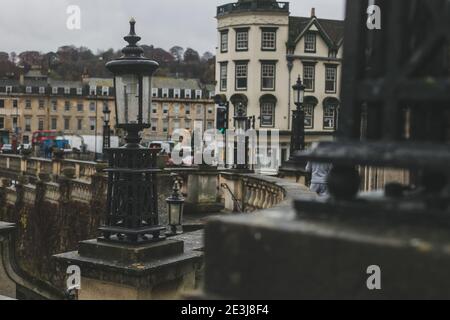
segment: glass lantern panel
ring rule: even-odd
[[[129,75],[118,75],[115,77],[116,85],[116,90],[117,110],[116,115],[118,124],[136,124],[138,119],[139,107],[139,76],[131,74]]]
[[[142,118],[143,116],[142,123],[145,124],[150,124],[151,122],[151,104],[152,106],[151,89],[152,85],[151,84],[151,78],[148,76],[144,76],[142,81],[143,89],[143,103]]]
[[[300,89],[299,92],[299,101],[297,102],[302,103],[304,102],[304,95],[305,93],[303,89]]]
[[[182,204],[176,203],[171,203],[173,204],[169,204],[169,224],[172,225],[180,225],[181,223],[181,216]]]

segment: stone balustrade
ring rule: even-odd
[[[54,160],[42,158],[25,157],[18,155],[8,155],[0,154],[0,171],[3,171],[3,176],[10,177],[15,175],[22,174],[33,177],[37,177],[42,173],[48,174],[53,178],[54,182],[59,176],[63,175],[63,170],[66,168],[73,168],[75,171],[75,179],[91,182],[91,178],[97,171],[96,167],[97,163],[93,162],[67,159],[59,160]]]
[[[251,212],[268,209],[278,205],[286,199],[286,191],[280,183],[282,179],[252,174],[242,174],[225,172],[220,175],[222,190],[222,197],[223,197],[226,210],[236,212]]]

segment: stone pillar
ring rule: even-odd
[[[192,290],[196,287],[196,273],[202,266],[202,253],[197,251],[184,251],[184,241],[174,240],[164,240],[159,242],[134,246],[121,243],[113,243],[100,240],[88,240],[80,243],[78,251],[55,255],[59,271],[64,273],[68,266],[75,265],[81,268],[81,289],[79,293],[79,300],[142,300],[165,299],[176,299],[184,292]]]
[[[16,283],[12,280],[10,272],[10,247],[12,239],[12,233],[16,229],[16,225],[10,223],[0,222],[0,295],[12,298],[16,298]]]
[[[205,170],[193,171],[189,173],[187,186],[188,184],[187,196],[185,204],[185,214],[211,213],[218,213],[225,207],[220,203],[219,188],[219,173],[215,168],[210,170]]]

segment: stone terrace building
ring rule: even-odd
[[[11,143],[14,135],[17,134],[18,143],[31,143],[33,132],[41,130],[55,130],[64,134],[95,135],[96,131],[98,135],[102,135],[103,121],[103,106],[107,104],[110,110],[114,110],[114,92],[111,80],[99,79],[89,79],[85,78],[81,81],[61,81],[50,79],[33,69],[32,71],[21,77],[19,81],[13,80],[0,80],[0,121],[1,143]],[[114,112],[111,118],[114,119]]]
[[[294,109],[292,86],[300,74],[307,87],[305,95],[307,143],[322,140],[331,140],[337,126],[337,108],[339,104],[340,76],[344,21],[321,19],[317,17],[313,8],[310,17],[290,17],[289,2],[249,0],[240,0],[236,3],[230,3],[217,8],[218,31],[218,42],[216,76],[217,83],[216,92],[225,95],[234,107],[241,102],[246,106],[248,116],[257,116],[256,128],[276,128],[280,130],[281,156],[283,160],[288,159],[292,113]],[[230,127],[234,126],[231,116]]]
[[[0,144],[11,143],[16,133],[18,143],[31,143],[33,133],[39,130],[55,130],[66,135],[102,135],[104,122],[103,109],[106,104],[111,111],[112,127],[115,122],[115,106],[113,80],[107,79],[83,77],[82,81],[63,81],[55,80],[43,75],[38,70],[32,70],[18,80],[0,80]],[[198,80],[189,79],[161,78],[155,77],[153,83],[152,128],[144,133],[144,140],[165,140],[170,138],[174,128],[184,128],[191,129],[195,120],[202,121],[204,128],[215,128],[215,112],[213,99],[214,87],[202,85]]]
[[[172,134],[175,129],[186,129],[190,131],[194,128],[194,122],[201,122],[204,129],[211,129],[215,128],[215,107],[213,99],[214,95],[214,86],[202,84],[199,80],[195,79],[165,78],[167,77],[153,77],[153,83],[151,121],[152,128],[144,133],[144,140],[169,140]]]

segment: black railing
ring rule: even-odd
[[[272,11],[285,12],[289,12],[289,2],[278,2],[263,0],[258,0],[250,2],[235,3],[231,3],[217,7],[217,16],[219,16],[230,13],[234,12],[245,11]]]

